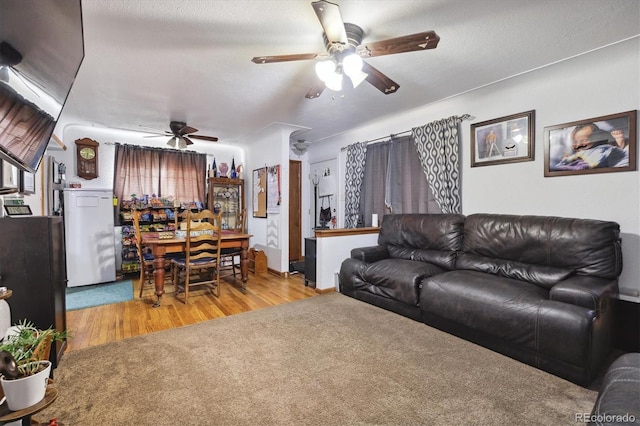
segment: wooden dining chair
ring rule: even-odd
[[[220,244],[222,234],[220,224],[220,214],[215,214],[209,210],[203,210],[198,213],[188,213],[187,217],[185,250],[184,257],[171,259],[172,271],[175,294],[178,299],[180,294],[184,294],[182,300],[186,305],[188,301],[190,288],[196,286],[207,286],[217,298],[220,294]]]
[[[223,248],[221,251],[223,268],[225,268],[232,272],[233,276],[236,277],[236,270],[240,270],[241,265],[240,264],[241,259],[240,257],[242,250],[239,248]],[[243,209],[236,213],[234,226],[232,230],[239,233],[246,233],[246,209]]]
[[[154,259],[153,255],[146,250],[142,242],[142,238],[140,224],[140,220],[141,212],[137,210],[133,210],[132,215],[134,230],[134,236],[138,257],[140,264],[140,274],[139,283],[140,287],[139,296],[141,298],[145,287],[154,285],[153,274],[154,268],[153,263]]]

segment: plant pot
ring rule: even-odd
[[[33,375],[16,379],[6,379],[0,376],[0,383],[5,394],[8,408],[12,411],[24,409],[36,404],[44,398],[51,369],[51,361],[35,361],[46,366],[43,370]]]

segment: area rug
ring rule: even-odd
[[[66,310],[74,310],[126,301],[133,300],[133,282],[130,280],[116,282],[76,287],[70,287],[66,289]]]
[[[54,417],[67,425],[177,425],[346,425],[575,424],[576,413],[590,412],[596,398],[595,392],[422,324],[337,293],[332,293],[175,329],[129,338],[121,341],[66,353],[54,373],[55,384],[59,391],[58,399],[36,418],[41,421]],[[165,307],[167,316],[173,312]]]

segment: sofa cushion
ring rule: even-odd
[[[448,270],[453,269],[455,262],[455,253],[462,248],[462,243],[464,216],[457,214],[393,214],[384,216],[378,239],[378,245],[387,247],[390,257],[405,259],[413,259],[431,263]]]
[[[622,268],[622,258],[619,235],[620,229],[617,223],[597,220],[539,216],[527,216],[484,214],[473,214],[465,218],[463,248],[464,253],[502,261],[513,261],[541,267],[550,267],[573,271],[578,274],[614,279],[620,275]],[[539,268],[535,274],[541,274]]]
[[[420,300],[420,305],[422,310],[472,329],[477,328],[490,332],[499,338],[535,349],[535,338],[538,310],[541,304],[548,299],[548,291],[538,286],[508,278],[500,277],[475,271],[456,270],[423,279]]]
[[[378,295],[397,300],[410,305],[415,306],[419,303],[419,298],[418,294],[420,282],[426,277],[444,272],[443,269],[432,264],[421,262],[402,259],[386,259],[368,265],[362,272],[363,285],[367,286],[367,290]]]
[[[510,278],[535,284],[550,290],[555,284],[572,276],[575,272],[571,269],[540,265],[534,265],[521,262],[498,259],[494,259],[483,256],[462,253],[457,256],[456,269],[467,269]]]

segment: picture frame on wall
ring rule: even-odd
[[[545,146],[544,177],[631,171],[636,171],[637,127],[637,110],[624,112],[545,127]]]
[[[35,194],[36,189],[35,188],[35,174],[25,171],[20,171],[20,193],[25,194]]]
[[[530,161],[534,161],[535,139],[535,109],[478,123],[471,124],[471,167],[485,166]]]

